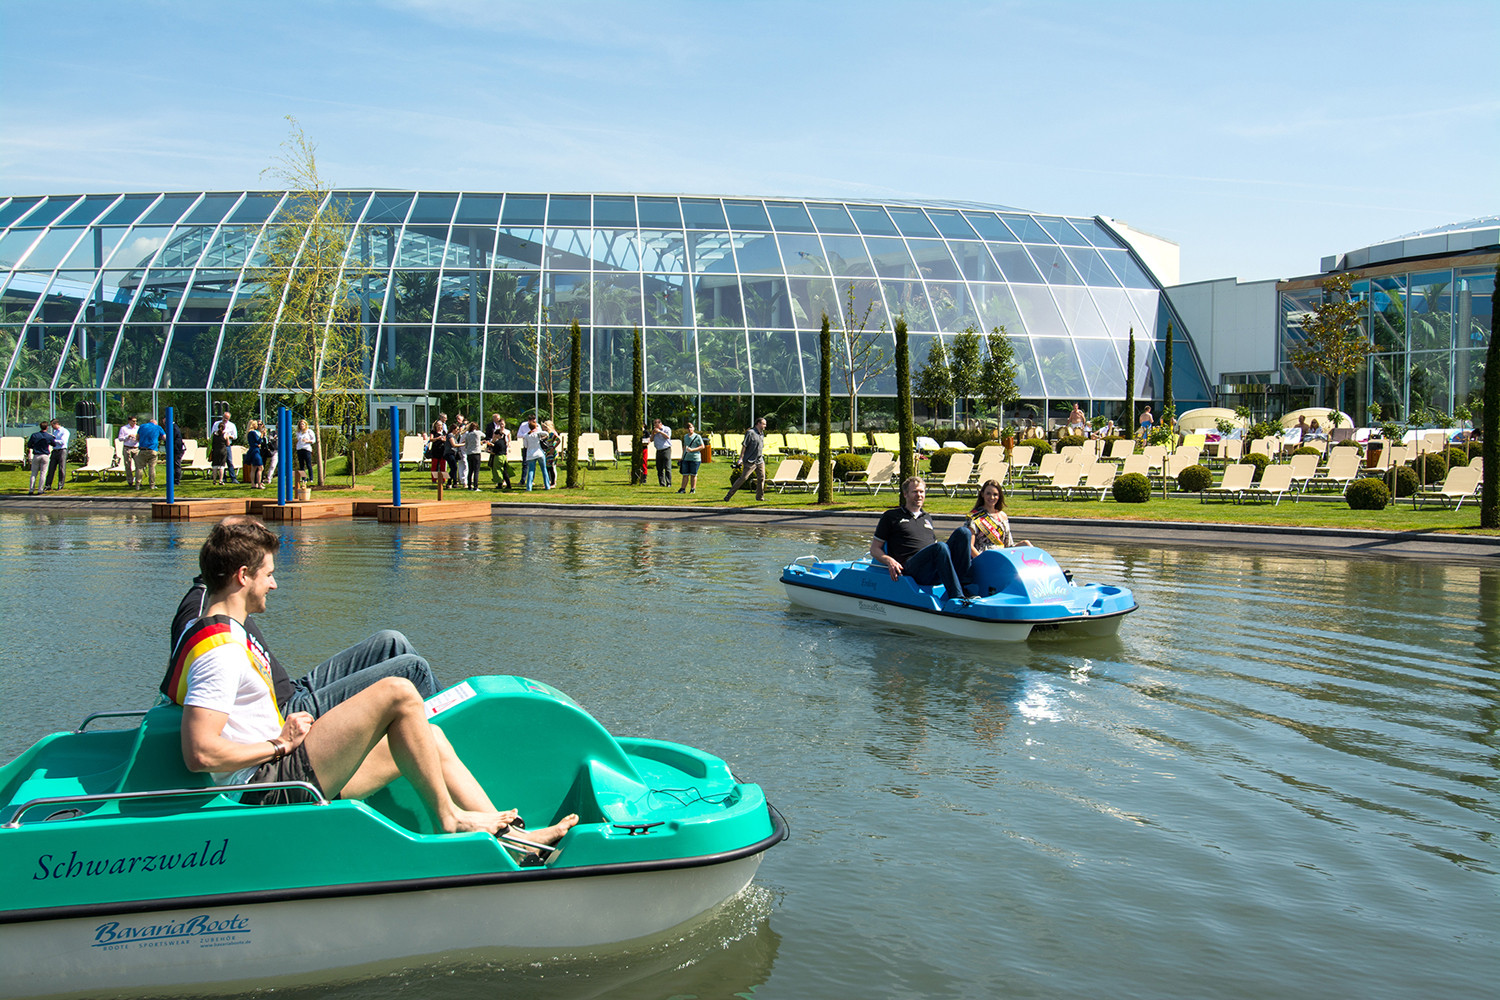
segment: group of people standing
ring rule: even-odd
[[[251,419],[247,425],[242,463],[246,486],[263,490],[277,473],[279,449],[277,430],[272,423]],[[239,432],[230,411],[226,410],[211,426],[208,450],[212,476],[216,485],[237,482],[233,446],[238,438]],[[304,419],[299,421],[293,433],[295,469],[307,480],[311,480],[313,473],[313,450],[317,440],[316,434]]]
[[[62,490],[66,484],[66,458],[71,434],[56,418],[49,422],[42,420],[37,430],[28,439],[26,447],[30,472],[29,493],[34,495],[53,489]]]
[[[530,492],[539,478],[544,489],[554,489],[557,478],[557,455],[561,439],[551,421],[541,421],[534,415],[525,418],[513,433],[499,413],[493,414],[483,429],[460,412],[450,426],[447,413],[440,413],[426,436],[425,451],[434,485],[446,484],[451,489],[479,490],[479,470],[483,453],[489,452],[489,466],[496,490],[510,490],[512,485],[509,455],[511,440],[520,441],[522,448],[522,484]]]

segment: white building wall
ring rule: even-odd
[[[1175,285],[1180,279],[1180,247],[1176,243],[1138,229],[1116,219],[1101,216],[1107,224],[1128,242],[1164,287]]]
[[[1189,330],[1211,383],[1217,384],[1223,372],[1271,371],[1276,367],[1277,307],[1276,279],[1242,283],[1233,277],[1166,287],[1167,294]]]

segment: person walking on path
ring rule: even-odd
[[[766,423],[765,417],[759,417],[751,428],[747,429],[741,448],[742,474],[731,486],[724,499],[726,502],[754,476],[756,485],[756,501],[763,501],[765,480],[764,438]]]
[[[655,465],[659,486],[670,487],[672,479],[671,472],[671,452],[672,428],[666,425],[658,418],[653,421],[651,442],[655,455]]]
[[[38,429],[28,438],[26,446],[29,460],[30,472],[29,495],[37,495],[45,492],[47,488],[46,482],[53,442],[53,438],[50,432],[46,421],[41,421]]]

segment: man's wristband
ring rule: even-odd
[[[271,745],[273,749],[273,756],[270,763],[278,763],[285,757],[287,750],[287,746],[278,739],[269,739],[268,741]]]

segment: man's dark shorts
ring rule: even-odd
[[[322,787],[310,762],[304,741],[289,752],[278,762],[268,762],[260,766],[250,778],[251,783],[293,781],[305,781],[322,792]],[[245,792],[240,800],[247,804],[277,805],[308,801],[308,794],[302,789],[272,789],[265,792]]]

